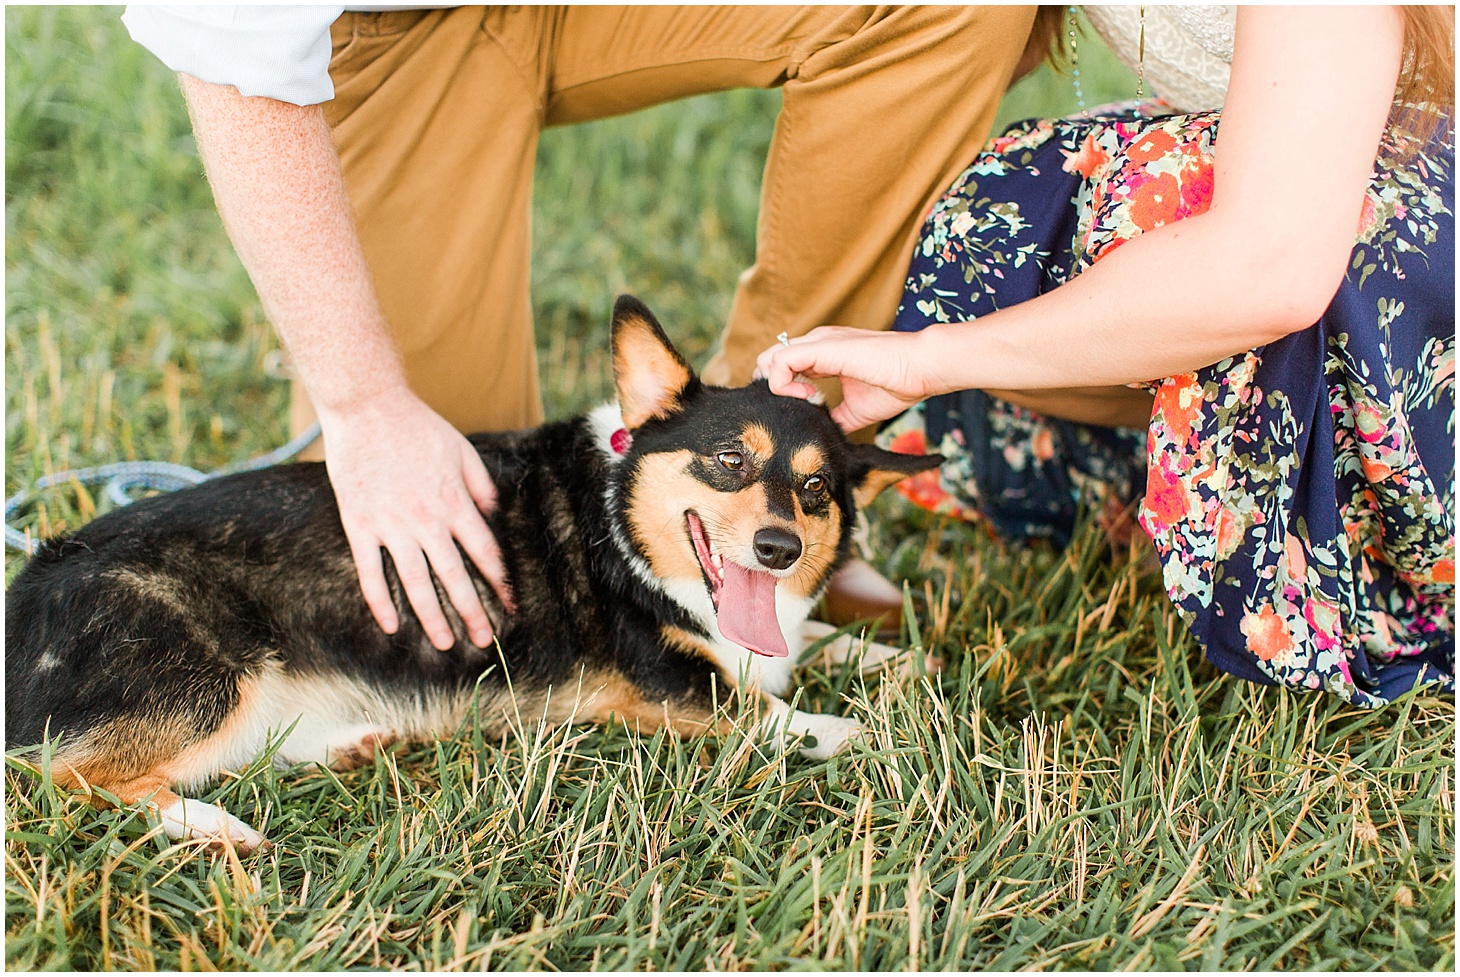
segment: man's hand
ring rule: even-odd
[[[440,604],[430,575],[433,570],[466,626],[469,639],[480,648],[490,645],[494,631],[458,551],[457,543],[486,578],[510,612],[513,606],[499,549],[482,516],[495,508],[496,490],[477,453],[459,432],[406,389],[371,401],[368,406],[350,414],[320,413],[328,469],[365,598],[380,627],[393,634],[400,624],[383,571],[382,546],[390,553],[406,595],[434,647],[449,650],[455,639]]]

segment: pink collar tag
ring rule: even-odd
[[[632,437],[626,429],[621,428],[612,433],[610,440],[610,447],[616,454],[623,455],[628,451],[632,443]]]

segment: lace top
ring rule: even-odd
[[[1222,107],[1229,78],[1235,36],[1236,6],[1194,6],[1146,5],[1145,14],[1144,78],[1147,89],[1181,112],[1208,111]],[[1140,53],[1141,19],[1140,6],[1083,6],[1083,11],[1090,23],[1120,60],[1136,71],[1142,60]]]

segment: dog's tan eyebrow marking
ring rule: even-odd
[[[775,440],[767,429],[759,424],[749,424],[742,430],[741,439],[749,451],[762,463],[768,462],[775,452]]]
[[[819,472],[826,465],[825,457],[819,448],[814,445],[805,445],[797,450],[791,457],[791,471],[798,477],[808,477]]]

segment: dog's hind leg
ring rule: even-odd
[[[249,853],[268,844],[262,834],[218,806],[194,799],[182,797],[166,786],[152,787],[148,777],[111,791],[125,803],[131,804],[146,801],[157,813],[167,836],[174,840],[205,840],[215,846],[232,845],[241,853]]]
[[[143,804],[155,809],[169,838],[176,840],[206,840],[251,851],[265,844],[262,834],[213,804],[180,796],[174,788],[201,785],[256,758],[266,743],[268,731],[259,726],[254,682],[246,679],[188,704],[189,708],[165,711],[154,707],[111,717],[68,741],[62,738],[53,761],[60,786],[90,789],[93,803],[106,803],[97,788],[126,805]]]
[[[175,782],[173,775],[162,769],[156,769],[130,779],[98,758],[75,765],[59,755],[56,759],[56,782],[65,788],[90,788],[92,803],[105,806],[108,802],[98,791],[114,797],[123,805],[144,805],[156,812],[167,836],[174,840],[206,840],[215,845],[232,845],[245,854],[268,844],[259,832],[215,805],[178,795],[172,788]]]

